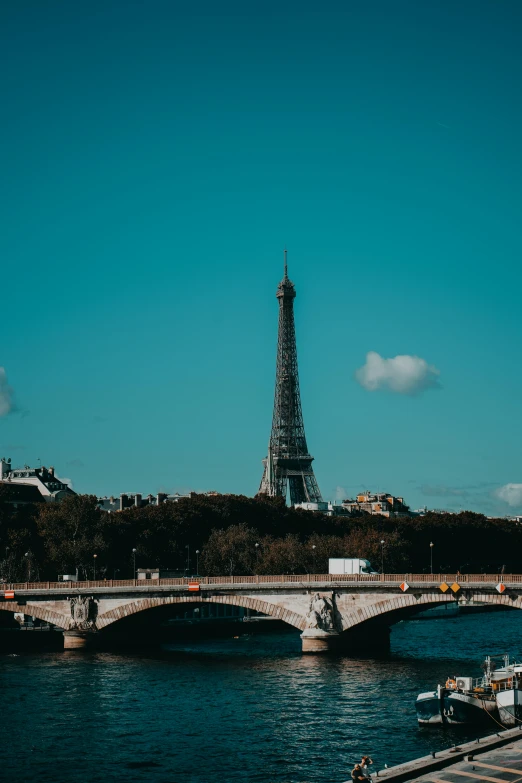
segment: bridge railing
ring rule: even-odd
[[[347,574],[334,575],[328,574],[313,574],[253,575],[243,576],[235,575],[187,578],[189,577],[153,579],[110,579],[82,581],[59,581],[12,583],[0,583],[0,591],[53,590],[73,591],[77,589],[104,589],[134,587],[153,589],[157,586],[165,587],[186,586],[190,582],[197,582],[202,585],[266,585],[301,584],[336,584],[340,583],[355,584],[380,584],[384,583],[399,585],[404,582],[411,584],[426,584],[439,585],[445,582],[450,585],[455,582],[462,586],[469,584],[484,584],[495,585],[501,582],[505,584],[522,584],[522,574],[422,574],[404,573],[402,574],[375,574],[371,575]]]

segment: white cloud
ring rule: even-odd
[[[509,505],[513,507],[522,505],[522,484],[508,483],[497,489],[494,493],[495,496]]]
[[[337,486],[336,488],[335,495],[335,499],[338,500],[343,500],[349,497],[347,490],[343,487],[341,486]]]
[[[383,358],[377,352],[371,351],[367,353],[365,365],[356,370],[355,377],[359,384],[369,391],[384,389],[401,394],[416,394],[430,388],[439,387],[439,370],[434,366],[429,364],[423,359],[417,356],[405,355],[400,355],[387,359]]]
[[[13,409],[13,392],[10,386],[8,385],[6,372],[4,368],[0,366],[0,417],[8,415]]]

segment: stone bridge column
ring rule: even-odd
[[[303,653],[321,653],[330,652],[339,646],[340,638],[340,631],[342,631],[342,619],[337,608],[335,592],[323,593],[317,592],[311,595],[306,620],[306,627],[301,636]]]
[[[78,595],[69,599],[71,615],[68,627],[63,631],[64,641],[64,650],[79,650],[86,649],[94,639],[95,635],[97,631],[95,622],[97,614],[97,605],[94,599],[86,596]]]
[[[63,632],[64,640],[64,650],[79,650],[88,648],[94,639],[96,632],[92,630],[90,631],[73,630],[67,630]]]
[[[326,653],[338,648],[340,639],[340,634],[334,631],[326,631],[315,628],[306,629],[301,635],[302,643],[302,653]]]

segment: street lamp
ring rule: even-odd
[[[136,577],[136,555],[137,549],[135,548],[132,549],[133,561],[133,578],[135,581]]]
[[[433,574],[433,551],[434,543],[432,542],[430,542],[430,566],[431,574]]]
[[[97,554],[93,554],[93,563],[94,577],[94,581],[96,581],[96,562]]]
[[[200,551],[198,548],[196,551],[196,575],[199,576],[199,557]]]
[[[7,583],[9,574],[8,561],[9,556],[8,554],[10,549],[7,545],[5,548],[5,559],[3,562],[4,573],[1,579],[3,581]]]
[[[187,564],[186,568],[187,572],[187,575],[189,575],[190,571],[190,546],[188,543],[185,547],[187,550]]]
[[[316,549],[316,545],[312,545],[313,561],[313,571],[315,575],[316,563],[316,555],[315,551]]]
[[[383,540],[380,541],[381,547],[381,573],[384,574],[384,547],[385,541]]]
[[[28,561],[28,580],[30,583],[31,579],[31,561],[30,552],[26,552],[25,555]]]

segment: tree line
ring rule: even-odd
[[[329,557],[361,557],[369,559],[375,570],[391,573],[430,572],[432,557],[434,572],[488,573],[521,572],[522,525],[502,519],[493,519],[468,511],[457,514],[431,513],[418,517],[389,519],[364,513],[349,517],[334,517],[287,507],[281,498],[222,495],[212,496],[198,495],[158,506],[135,507],[111,514],[99,510],[95,495],[70,495],[60,503],[42,503],[14,508],[0,489],[0,577],[7,582],[56,579],[58,574],[78,572],[80,578],[99,579],[132,578],[134,567],[159,567],[182,574],[225,575],[327,573]]]

